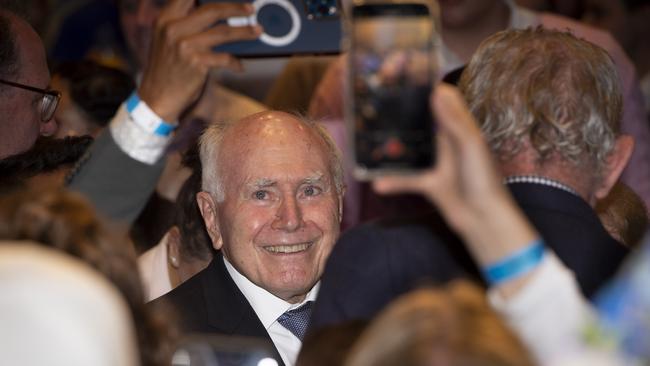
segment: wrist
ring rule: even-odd
[[[146,85],[146,81],[145,80],[136,92],[141,101],[145,103],[155,114],[165,121],[177,121],[180,115],[181,111],[175,106],[178,101],[172,100],[168,100],[161,89],[155,89]]]
[[[545,250],[545,245],[542,239],[537,238],[521,248],[511,253],[495,262],[491,263],[483,268],[483,274],[488,283],[492,285],[500,285],[520,278],[526,275],[536,268],[541,262],[544,256]]]
[[[153,134],[161,136],[169,136],[177,126],[177,123],[173,122],[169,122],[165,120],[157,113],[144,101],[140,97],[137,91],[134,91],[125,102],[127,111],[132,120],[139,126],[146,131]]]

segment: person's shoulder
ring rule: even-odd
[[[420,216],[407,218],[394,218],[370,221],[351,228],[342,234],[338,242],[336,247],[345,250],[355,252],[365,250],[366,247],[371,247],[375,249],[388,248],[402,242],[410,243],[409,245],[417,245],[433,237],[432,232],[436,231],[436,227],[440,219],[435,215],[424,215]]]
[[[167,306],[173,308],[184,331],[200,331],[207,323],[207,315],[206,302],[204,294],[203,277],[207,275],[206,270],[203,270],[166,294],[149,303],[148,306],[152,307],[163,306]]]
[[[197,274],[162,296],[153,301],[162,301],[170,303],[175,307],[183,307],[186,305],[200,303],[196,299],[202,296],[202,283],[201,279],[203,270]]]
[[[425,261],[429,258],[443,255],[447,256],[450,248],[456,246],[457,238],[449,229],[438,215],[433,213],[406,218],[400,218],[386,219],[368,222],[349,229],[339,239],[328,261],[328,266],[340,269],[347,267],[354,271],[368,270],[369,268],[385,266],[388,262],[394,265],[401,263],[414,263]],[[359,261],[363,261],[363,266],[359,266]]]

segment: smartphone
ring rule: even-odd
[[[418,3],[385,3],[381,4],[365,4],[352,7],[350,19],[346,26],[347,44],[349,48],[349,69],[347,120],[355,157],[355,175],[358,179],[365,180],[384,174],[404,174],[421,170],[433,166],[435,159],[434,132],[435,128],[429,103],[436,67],[434,48],[437,38],[434,16],[427,5]]]
[[[238,336],[228,336],[209,334],[193,334],[183,338],[179,344],[172,358],[171,366],[278,366],[279,362],[274,358],[272,345],[264,339]]]
[[[338,54],[340,50],[342,34],[341,9],[339,0],[200,0],[199,3],[214,2],[244,2],[251,3],[255,9],[254,14],[248,17],[234,17],[227,19],[226,23],[232,26],[261,25],[264,30],[263,34],[256,40],[227,43],[214,48],[216,52],[225,52],[241,58],[277,57],[295,55],[325,55]]]

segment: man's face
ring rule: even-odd
[[[320,278],[326,261],[339,234],[342,196],[337,192],[325,145],[320,138],[290,115],[278,112],[264,112],[240,122],[226,133],[219,157],[220,173],[225,195],[224,201],[216,203],[216,219],[215,228],[221,236],[214,241],[215,249],[220,249],[237,270],[254,283],[286,301],[299,302]],[[212,226],[206,221],[207,228]]]
[[[0,158],[23,152],[31,148],[39,135],[50,136],[56,132],[57,125],[55,120],[41,121],[41,106],[43,94],[3,84],[0,96]],[[44,47],[39,37],[28,24],[14,16],[9,15],[12,20],[12,28],[16,35],[16,44],[18,48],[18,72],[10,81],[43,89],[47,88],[50,81],[50,76],[46,61]]]
[[[122,29],[129,47],[130,51],[135,58],[139,69],[142,69],[147,63],[153,32],[154,23],[161,10],[169,0],[120,0],[120,16]]]

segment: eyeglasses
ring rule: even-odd
[[[0,79],[0,84],[4,84],[42,94],[43,98],[41,102],[41,121],[46,122],[52,119],[59,103],[61,93],[57,91],[52,90],[48,90],[35,87],[13,82]]]

